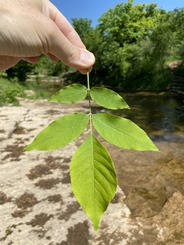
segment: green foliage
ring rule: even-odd
[[[9,80],[17,79],[18,82],[22,84],[24,84],[29,74],[34,74],[39,76],[40,75],[46,77],[46,78],[52,76],[61,76],[63,73],[68,71],[69,69],[67,66],[60,61],[57,61],[53,62],[49,57],[45,55],[41,55],[38,62],[35,65],[27,62],[25,61],[20,61],[19,63],[12,67],[7,70],[6,71],[6,75]]]
[[[81,85],[74,84],[64,88],[52,96],[52,100],[59,102],[73,103],[78,101],[87,96],[89,103],[89,112],[87,115],[83,113],[75,113],[60,118],[52,122],[48,127],[41,131],[31,144],[26,147],[25,150],[54,150],[64,146],[77,138],[84,131],[89,123],[89,135],[82,145],[77,150],[72,159],[70,171],[72,189],[76,198],[92,222],[95,230],[98,230],[100,219],[107,208],[109,203],[112,199],[114,197],[117,185],[117,179],[114,165],[108,152],[105,148],[95,137],[92,129],[95,128],[101,136],[109,142],[121,148],[146,151],[145,150],[159,151],[157,148],[149,138],[145,132],[132,122],[130,120],[106,113],[102,113],[92,114],[91,107],[91,100],[107,108],[117,109],[122,108],[127,109],[128,106],[122,97],[113,91],[105,88],[99,88],[97,87],[90,89],[89,74],[87,75],[87,88]],[[76,96],[76,99],[73,98],[76,94],[77,89],[79,89],[79,96]]]
[[[109,109],[116,109],[114,110],[121,109],[129,109],[129,107],[123,99],[119,94],[109,89],[105,88],[97,87],[93,87],[92,89],[91,87],[90,95],[93,101],[100,105]]]
[[[93,223],[95,230],[98,229],[99,224],[101,217],[107,208],[108,204],[112,199],[116,190],[117,185],[117,181],[116,174],[112,160],[108,152],[102,144],[90,133],[89,137],[85,141],[78,149],[74,155],[71,162],[71,172],[70,170],[72,189],[74,194],[88,216],[89,216]]]
[[[104,43],[106,43],[103,54],[100,59],[103,67],[115,86],[122,87],[127,90],[135,90],[140,89],[144,90],[151,89],[161,89],[166,88],[170,80],[166,75],[168,72],[164,64],[170,48],[170,42],[166,41],[171,33],[169,29],[169,25],[166,20],[166,12],[157,8],[156,4],[141,4],[133,5],[133,1],[129,1],[128,3],[123,3],[116,5],[114,9],[111,9],[102,15],[100,19],[99,29],[102,34]],[[161,74],[158,81],[157,74]],[[162,78],[164,82],[164,86],[162,86]],[[162,32],[162,36],[158,34]]]
[[[168,68],[168,61],[177,60],[184,60],[184,29],[184,13],[183,9],[179,9],[167,12],[159,8],[154,3],[148,4],[136,4],[132,1],[119,3],[112,9],[110,9],[100,17],[98,25],[94,28],[91,27],[91,21],[86,19],[73,19],[73,24],[75,28],[81,36],[87,48],[95,54],[96,58],[96,62],[93,69],[92,80],[93,85],[99,84],[127,91],[146,90],[160,91],[168,89],[172,79],[172,75]],[[76,72],[74,76],[69,78],[83,81]]]
[[[28,73],[30,73],[33,69],[34,68],[33,64],[31,64],[25,61],[20,61],[19,63],[12,67],[7,70],[6,69],[7,77],[8,79],[12,79],[17,78],[20,83],[24,83],[26,80]]]
[[[47,77],[52,76],[60,76],[69,69],[68,68],[68,67],[60,61],[57,61],[53,62],[48,56],[44,55],[42,55],[39,59],[39,60],[35,67],[35,71],[33,71],[37,74],[41,74]]]
[[[90,32],[91,31],[94,29],[91,27],[92,21],[86,18],[72,18],[72,24],[75,29],[79,35],[82,40],[84,41],[84,39],[86,39]]]
[[[46,82],[39,81],[39,79],[35,80],[37,81],[28,81],[22,86],[25,91],[26,89],[26,98],[35,100],[40,99],[48,99],[54,92],[59,90],[61,88],[61,84],[59,83],[54,83],[49,81],[49,80]]]
[[[133,1],[129,1],[128,3],[123,3],[117,4],[114,9],[110,9],[105,13],[104,13],[100,19],[100,24],[99,26],[101,31],[104,35],[106,39],[112,38],[112,40],[117,42],[123,47],[125,43],[131,44],[143,39],[150,31],[155,25],[158,10],[156,10],[156,4],[151,4],[149,5],[145,4],[141,4],[133,5]]]
[[[55,150],[61,147],[65,146],[77,138],[85,129],[88,123],[89,117],[90,116],[82,113],[75,113],[73,114],[67,115],[58,119],[53,122],[45,129],[41,131],[31,144],[26,147],[25,150]]]
[[[17,99],[17,97],[23,96],[24,95],[24,91],[23,89],[19,84],[15,82],[11,82],[4,78],[0,78],[0,106],[7,104],[18,105],[19,103]]]
[[[110,143],[122,148],[127,149],[131,149],[143,151],[146,150],[157,150],[156,146],[155,146],[143,130],[141,129],[135,124],[129,120],[125,118],[123,118],[106,113],[98,113],[94,115],[93,116],[93,124],[95,128],[102,137]]]
[[[172,13],[170,10],[169,14],[169,18],[168,16],[169,21],[171,24],[174,40],[173,45],[175,48],[172,49],[173,53],[173,57],[175,55],[179,61],[180,59],[184,64],[184,8],[179,8],[181,9],[175,9]],[[183,65],[181,65],[180,68],[181,74],[184,73],[184,68],[182,69],[181,69]]]
[[[87,95],[87,90],[85,86],[78,84],[74,84],[66,86],[54,94],[50,99],[50,101],[55,102],[69,103],[69,104],[78,102],[84,99]]]

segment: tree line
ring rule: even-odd
[[[96,62],[90,76],[93,84],[103,85],[125,90],[151,90],[158,91],[167,89],[170,85],[172,77],[168,67],[169,63],[175,60],[184,61],[184,8],[168,11],[158,8],[157,4],[138,4],[134,5],[133,0],[130,0],[126,3],[122,3],[118,4],[113,8],[102,14],[96,27],[92,27],[92,21],[86,18],[72,19],[72,23],[74,27],[79,34],[88,49],[94,53],[96,57]],[[37,65],[31,65],[24,62],[17,65],[7,71],[8,77],[19,76],[19,72],[23,77],[19,77],[20,80],[25,80],[27,73],[31,72],[35,74],[43,73],[49,76],[59,76],[64,75],[66,79],[70,79],[74,81],[82,82],[86,79],[75,70],[67,67],[60,62],[52,63],[46,56],[42,56]],[[183,63],[180,63],[180,69],[183,70]]]

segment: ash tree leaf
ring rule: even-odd
[[[66,103],[70,104],[78,102],[84,99],[87,95],[87,88],[84,86],[80,84],[73,84],[64,87],[60,90],[53,94],[49,100],[49,101],[53,102],[57,102]]]
[[[106,108],[115,110],[118,109],[129,109],[129,107],[122,97],[117,93],[112,90],[105,88],[97,87],[93,87],[92,89],[91,87],[90,95],[93,101],[102,106]]]
[[[71,162],[71,167],[70,172],[72,189],[75,196],[87,215],[88,215],[92,222],[95,230],[99,229],[98,228],[101,217],[107,208],[108,204],[112,199],[114,197],[117,185],[117,180],[114,165],[108,152],[104,146],[91,134],[86,140],[78,149],[74,155]]]
[[[68,144],[77,138],[85,129],[86,128],[89,121],[89,115],[87,115],[83,113],[75,113],[73,114],[67,115],[56,120],[49,124],[47,128],[43,129],[35,138],[32,143],[28,145],[25,149],[26,151],[33,150],[55,150]]]
[[[101,136],[110,143],[122,148],[129,149],[144,151],[149,150],[154,151],[158,151],[157,147],[154,144],[145,132],[133,122],[125,118],[120,117],[116,116],[106,113],[97,113],[92,116],[93,120],[93,124],[96,129]]]

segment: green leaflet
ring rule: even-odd
[[[60,90],[51,96],[50,101],[53,102],[59,102],[66,103],[70,104],[78,102],[84,99],[87,95],[87,88],[85,86],[78,84],[74,84],[63,87],[61,90]]]
[[[64,146],[68,144],[74,140],[84,131],[87,126],[89,119],[89,115],[87,115],[83,113],[76,113],[68,115],[67,115],[56,120],[49,124],[49,126],[40,132],[36,137],[31,144],[28,145],[25,149],[26,151],[33,150],[54,150]]]
[[[92,222],[95,230],[97,230],[102,216],[115,193],[117,185],[117,179],[114,165],[108,152],[105,148],[93,135],[93,126],[104,139],[117,146],[128,149],[141,150],[149,150],[158,151],[157,148],[149,138],[145,132],[130,120],[106,113],[102,113],[92,114],[91,109],[91,99],[98,104],[109,109],[128,109],[129,107],[120,95],[110,89],[95,87],[90,90],[89,73],[87,75],[87,89],[85,86],[78,84],[73,84],[65,87],[53,95],[50,100],[54,102],[73,103],[83,100],[87,95],[89,100],[89,109],[90,113],[87,115],[83,113],[76,113],[67,115],[56,120],[49,124],[48,127],[41,131],[33,141],[32,143],[25,148],[25,150],[55,150],[68,144],[77,138],[85,129],[89,122],[90,133],[88,137],[75,153],[72,159],[70,169],[71,183],[73,192],[76,198]]]
[[[92,89],[91,87],[90,93],[92,100],[98,104],[106,108],[115,110],[118,109],[129,109],[129,107],[122,97],[117,93],[112,90],[105,88],[97,87],[93,87]]]
[[[93,120],[93,124],[96,129],[101,136],[110,143],[125,149],[131,149],[143,151],[147,150],[158,151],[157,147],[154,144],[147,135],[144,131],[131,121],[127,119],[116,116],[106,113],[97,113],[92,116]]]
[[[98,228],[101,217],[107,208],[108,205],[114,196],[116,190],[117,184],[116,174],[115,172],[114,165],[107,150],[105,148],[91,133],[86,141],[80,146],[74,155],[71,162],[71,170],[70,170],[72,189],[74,194],[76,198],[86,213],[92,221],[95,230],[99,229]]]

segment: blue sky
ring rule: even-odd
[[[113,8],[116,4],[123,2],[127,2],[128,0],[127,1],[109,0],[94,0],[90,1],[84,0],[51,0],[51,2],[55,4],[57,7],[65,16],[69,21],[73,18],[87,18],[92,20],[93,21],[93,25],[96,25],[98,20],[102,14],[108,10],[109,8]],[[155,3],[161,8],[167,10],[165,11],[176,9],[174,8],[179,8],[184,7],[184,0],[134,0],[134,4],[141,3]]]

